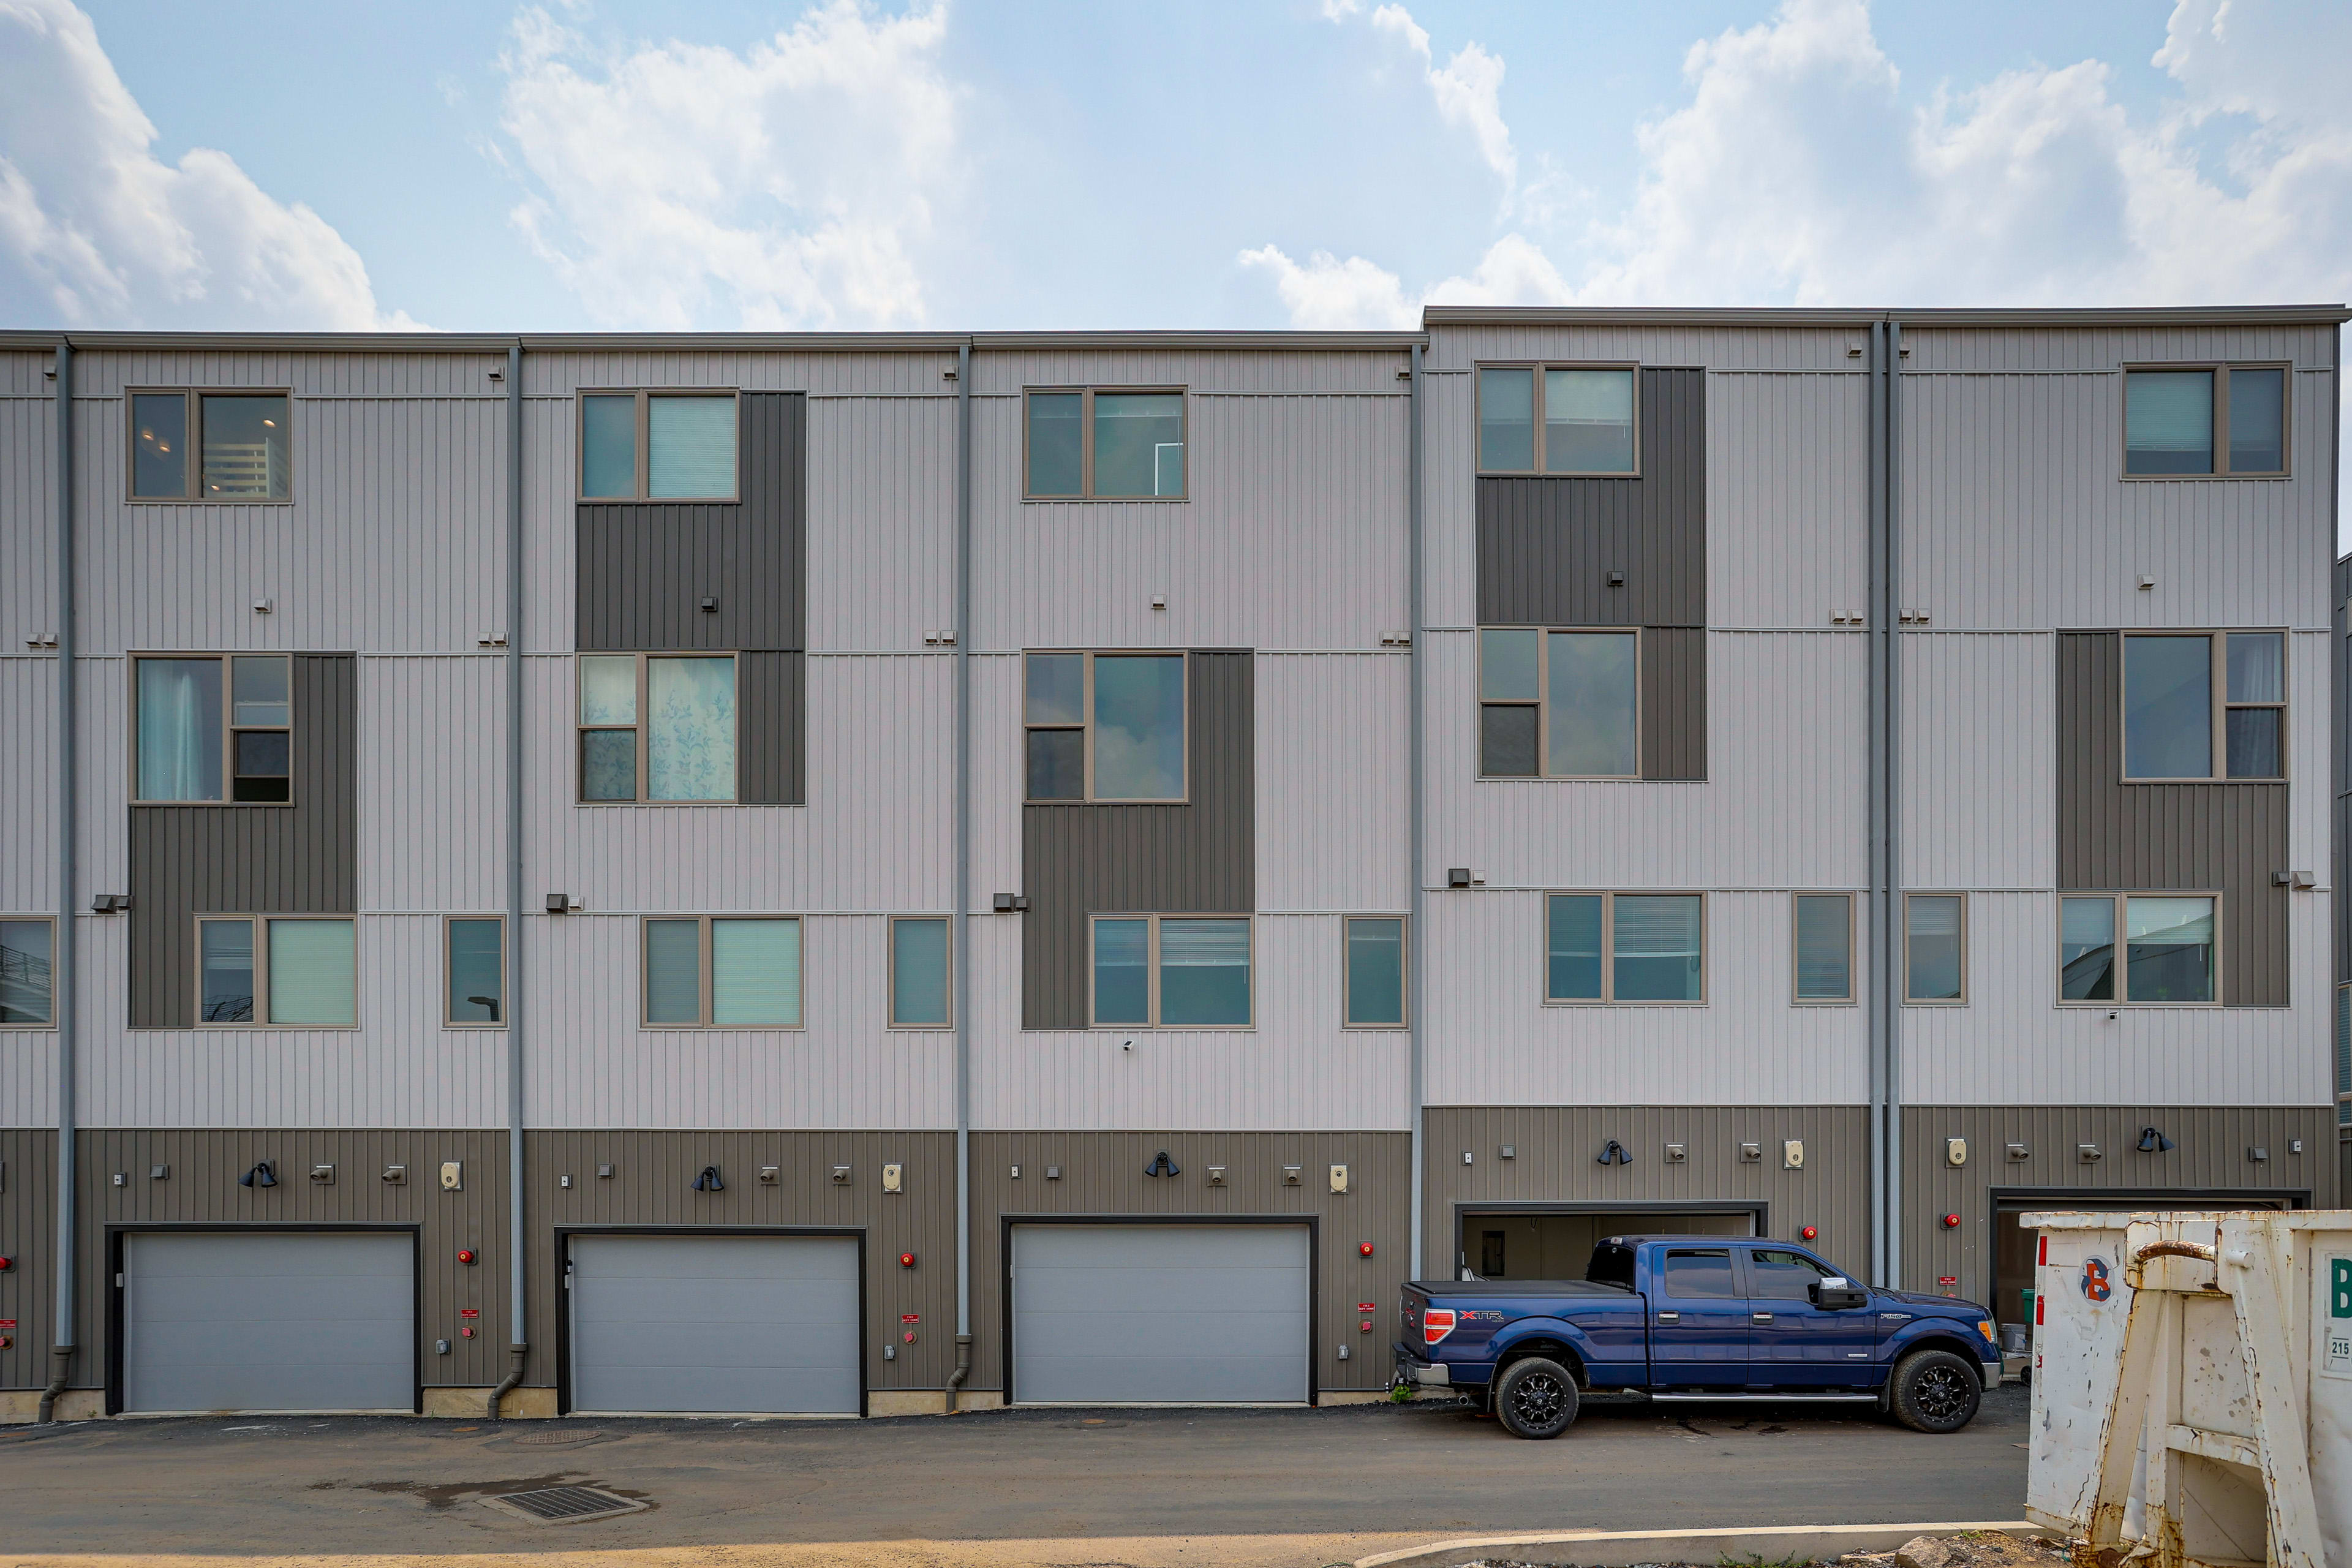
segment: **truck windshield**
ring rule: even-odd
[[[1588,1268],[1587,1279],[1591,1282],[1615,1285],[1630,1290],[1633,1288],[1634,1269],[1634,1249],[1620,1242],[1603,1241],[1596,1246]]]

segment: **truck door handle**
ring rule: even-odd
[[[1679,1313],[1675,1311],[1660,1311],[1657,1316],[1658,1322],[1677,1322],[1679,1319]]]
[[[1770,1323],[1773,1320],[1773,1314],[1768,1310],[1751,1313],[1752,1321],[1762,1323]]]

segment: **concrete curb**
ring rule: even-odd
[[[1580,1531],[1470,1538],[1382,1552],[1357,1560],[1352,1568],[1454,1568],[1496,1555],[1535,1564],[1575,1565],[1579,1568],[1630,1568],[1635,1564],[1754,1558],[1769,1563],[1790,1559],[1827,1559],[1849,1552],[1894,1550],[1919,1535],[1941,1536],[1968,1531],[1995,1531],[2016,1535],[2050,1533],[2027,1521],[1891,1524],[1802,1525],[1758,1529],[1708,1529],[1638,1531]]]

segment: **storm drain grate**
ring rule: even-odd
[[[484,1503],[539,1522],[562,1523],[578,1522],[645,1510],[649,1505],[595,1488],[581,1486],[561,1486],[482,1498]]]
[[[516,1446],[553,1447],[583,1444],[600,1440],[605,1435],[599,1429],[553,1429],[526,1433],[510,1439]]]

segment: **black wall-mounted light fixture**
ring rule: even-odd
[[[2144,1127],[2137,1147],[2140,1152],[2156,1153],[2171,1152],[2176,1146],[2173,1141],[2165,1136],[2158,1129],[2151,1125]]]
[[[719,1167],[712,1164],[705,1166],[691,1184],[692,1190],[709,1193],[715,1193],[726,1190]]]
[[[1633,1157],[1620,1141],[1612,1139],[1608,1142],[1596,1162],[1604,1165],[1617,1164],[1629,1165],[1633,1163]]]
[[[1163,1150],[1158,1152],[1154,1160],[1144,1167],[1143,1173],[1149,1177],[1171,1177],[1181,1174],[1181,1168],[1174,1164],[1168,1152]]]
[[[278,1184],[270,1162],[262,1161],[257,1163],[239,1178],[239,1184],[247,1187],[270,1188]]]

